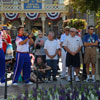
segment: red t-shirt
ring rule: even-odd
[[[3,41],[3,45],[2,43],[3,47],[3,50],[5,54],[6,52],[7,44]],[[7,34],[7,38],[5,40],[8,42],[6,43],[11,43],[11,39],[10,35]]]

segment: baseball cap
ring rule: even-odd
[[[8,27],[7,26],[3,26],[3,30],[8,30]]]
[[[76,28],[70,28],[70,31],[75,32],[77,32]]]
[[[70,29],[70,27],[69,26],[65,26],[65,29]]]

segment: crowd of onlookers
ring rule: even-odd
[[[65,27],[61,35],[60,35],[56,38],[55,39],[55,34],[53,31],[49,31],[46,37],[44,35],[41,30],[38,30],[38,36],[35,36],[34,33],[29,34],[29,33],[25,31],[23,26],[19,26],[18,30],[18,35],[16,36],[15,43],[17,47],[14,51],[13,48],[12,43],[10,35],[10,30],[6,27],[8,26],[2,26],[1,24],[0,29],[0,74],[0,78],[2,85],[5,81],[5,76],[4,78],[5,72],[5,65],[10,65],[11,62],[11,66],[7,66],[8,72],[13,70],[13,77],[12,81],[13,85],[17,85],[18,81],[20,81],[20,79],[27,84],[31,84],[30,80],[36,82],[37,75],[38,77],[38,81],[41,82],[50,82],[51,80],[56,81],[58,81],[56,77],[59,69],[59,58],[61,58],[62,64],[62,70],[60,74],[61,79],[65,78],[66,80],[66,74],[67,76],[67,81],[71,81],[71,75],[73,80],[74,80],[74,72],[76,73],[75,76],[75,80],[76,82],[80,81],[80,80],[79,74],[81,62],[83,65],[83,75],[82,79],[86,79],[87,83],[91,77],[92,82],[95,82],[95,71],[96,65],[95,67],[96,61],[96,57],[97,47],[99,47],[100,49],[100,40],[97,35],[94,31],[94,27],[92,25],[88,27],[88,32],[83,35],[83,34],[78,33],[77,29],[75,28],[71,28],[68,26]],[[92,69],[91,76],[90,74],[89,67],[91,62]],[[13,65],[12,67],[12,63],[14,63]],[[67,71],[68,68],[68,73]]]

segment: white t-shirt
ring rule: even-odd
[[[60,41],[63,42],[65,41],[63,40],[65,40],[67,36],[68,36],[70,35],[66,35],[65,33],[61,35],[61,37]]]
[[[19,37],[16,37],[16,39],[17,51],[22,52],[29,52],[29,41],[27,41],[27,43],[23,45],[20,45],[19,42],[23,41],[23,39]]]
[[[71,52],[76,52],[80,46],[81,47],[83,44],[81,38],[78,36],[72,37],[70,34],[65,40],[63,44],[63,46],[67,46]]]
[[[55,40],[49,41],[51,40],[46,40],[44,47],[45,50],[46,48],[49,54],[50,55],[54,55],[57,49],[61,48],[60,47],[57,41]],[[57,54],[53,59],[57,60],[58,59]],[[46,57],[47,61],[48,59],[52,59],[50,58],[46,55]]]
[[[0,31],[0,48],[2,48],[2,37],[3,33],[4,32]]]

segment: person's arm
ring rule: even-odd
[[[44,49],[47,56],[50,57],[51,57],[48,52],[47,49]]]
[[[77,51],[74,53],[76,54],[80,52],[82,47],[79,47]]]
[[[27,43],[29,39],[27,37],[26,39],[20,42],[19,41],[19,45],[23,45]]]
[[[51,67],[46,65],[46,68],[43,70],[46,70],[44,71],[51,70]]]
[[[34,43],[34,42],[32,38],[32,35],[29,35],[29,45],[35,44]]]
[[[71,54],[71,52],[67,46],[64,46],[64,48],[67,52]]]

